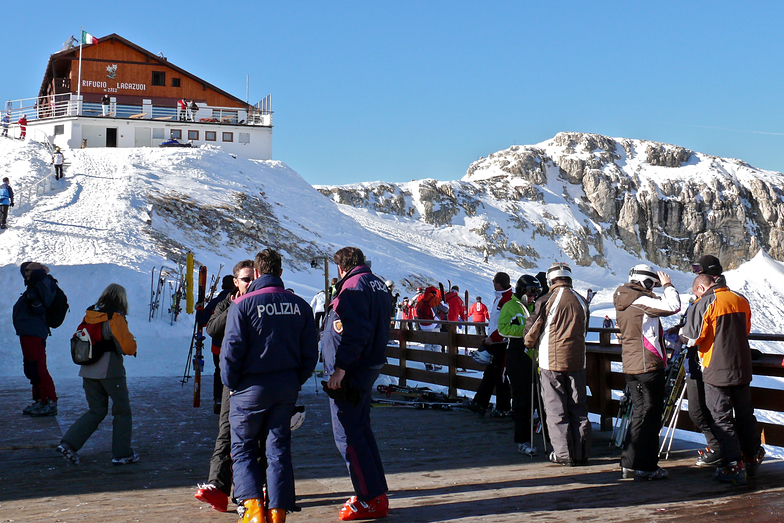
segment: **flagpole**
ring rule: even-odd
[[[77,98],[77,103],[80,109],[79,114],[81,116],[81,108],[83,104],[81,102],[81,80],[82,58],[82,53],[83,31],[83,27],[80,27],[80,36],[79,43],[80,41],[79,52],[79,60],[78,75]]]

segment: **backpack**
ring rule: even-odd
[[[80,365],[91,365],[95,363],[106,353],[114,349],[114,344],[110,338],[103,338],[102,330],[104,322],[91,324],[82,321],[70,341],[71,345],[71,355],[74,363]],[[109,312],[109,319],[113,315]]]
[[[50,277],[55,285],[55,296],[50,306],[46,310],[46,323],[49,328],[57,328],[62,325],[69,309],[67,298],[65,294],[57,284],[57,280]]]

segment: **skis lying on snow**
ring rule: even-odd
[[[371,403],[374,407],[385,407],[383,406],[413,408],[419,410],[425,410],[423,409],[450,411],[455,410],[468,410],[468,403],[439,402],[435,401],[427,401],[420,399],[415,399],[409,400],[401,398],[374,398]]]
[[[437,410],[452,410],[452,408],[467,408],[470,398],[452,396],[439,392],[433,391],[427,387],[403,387],[396,385],[377,385],[377,391],[384,397],[373,399],[373,403],[379,405],[408,406],[420,409],[429,408]]]

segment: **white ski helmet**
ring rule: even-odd
[[[477,350],[472,352],[471,356],[478,364],[483,365],[487,365],[491,362],[493,357],[488,351],[484,350]]]
[[[560,278],[570,278],[571,280],[572,274],[571,269],[569,265],[565,263],[561,262],[556,262],[547,270],[546,277],[548,286],[552,286],[555,279]]]
[[[386,286],[391,289],[394,285],[394,282],[391,280],[386,280],[385,283]]]
[[[293,431],[297,430],[304,422],[305,418],[305,405],[299,405],[295,407],[295,411],[291,418],[290,423],[290,430]]]
[[[655,287],[660,287],[661,283],[657,274],[652,267],[646,264],[638,264],[631,268],[629,275],[629,283],[639,283],[649,290]]]

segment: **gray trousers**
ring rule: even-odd
[[[63,437],[62,442],[67,444],[73,449],[78,451],[95,431],[108,413],[109,398],[112,402],[113,429],[112,434],[112,458],[121,458],[130,456],[134,453],[131,448],[132,428],[132,414],[129,402],[129,396],[125,377],[99,379],[83,378],[83,384],[89,408],[88,412],[84,414],[71,426]]]
[[[586,387],[587,379],[586,370],[571,372],[560,372],[541,369],[541,388],[550,440],[557,457],[562,460],[570,460],[576,462],[582,462],[588,459],[591,445],[592,429],[588,417]]]

